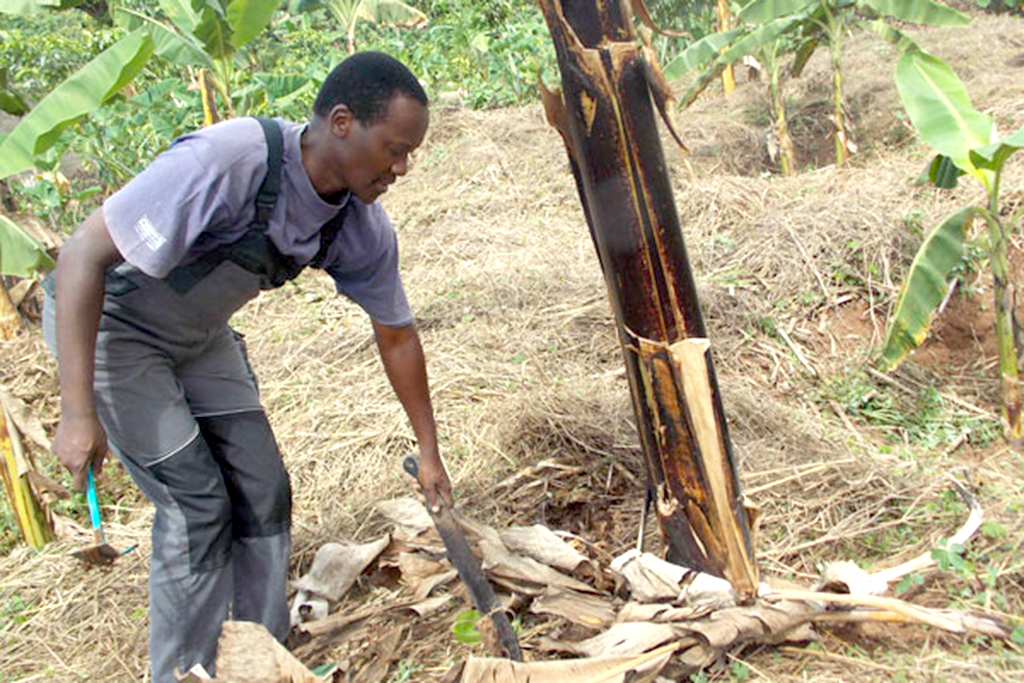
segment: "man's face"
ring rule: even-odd
[[[409,169],[409,154],[423,142],[429,120],[428,111],[420,102],[404,94],[397,94],[389,103],[385,117],[377,122],[365,124],[352,118],[346,125],[339,127],[335,122],[335,135],[344,141],[344,179],[346,187],[363,202],[371,203],[384,193],[397,177],[404,175]]]

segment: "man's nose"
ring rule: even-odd
[[[392,165],[391,170],[392,173],[397,176],[403,176],[408,172],[410,165],[410,161],[408,155],[403,155],[399,160]]]

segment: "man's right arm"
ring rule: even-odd
[[[61,418],[55,437],[54,450],[59,460],[71,473],[75,490],[85,489],[87,467],[93,465],[98,472],[106,452],[106,436],[97,416],[93,386],[96,340],[105,289],[104,283],[107,268],[123,260],[108,231],[102,209],[98,209],[90,216],[61,249],[56,268],[56,324],[61,402]]]

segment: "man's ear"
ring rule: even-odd
[[[330,130],[333,135],[342,139],[346,138],[357,121],[351,109],[346,104],[336,104],[330,111],[327,118]]]

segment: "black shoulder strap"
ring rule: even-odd
[[[323,225],[320,231],[320,246],[318,252],[314,258],[310,263],[313,267],[323,269],[329,248],[344,225],[346,211],[351,198],[345,204],[333,218]]]
[[[263,130],[267,146],[267,172],[257,194],[255,201],[256,211],[253,226],[261,232],[266,232],[270,217],[276,202],[279,190],[283,155],[283,140],[279,125],[274,120],[262,117],[256,117]]]
[[[205,253],[190,263],[176,267],[163,279],[178,293],[183,294],[208,275],[224,260],[232,260],[249,271],[267,274],[269,286],[277,286],[294,276],[302,269],[289,259],[278,254],[266,236],[269,221],[280,189],[283,158],[283,137],[279,126],[275,120],[255,116],[262,128],[267,146],[267,171],[255,197],[255,217],[248,232],[236,242],[223,245]],[[258,235],[258,239],[253,237],[254,232]]]

